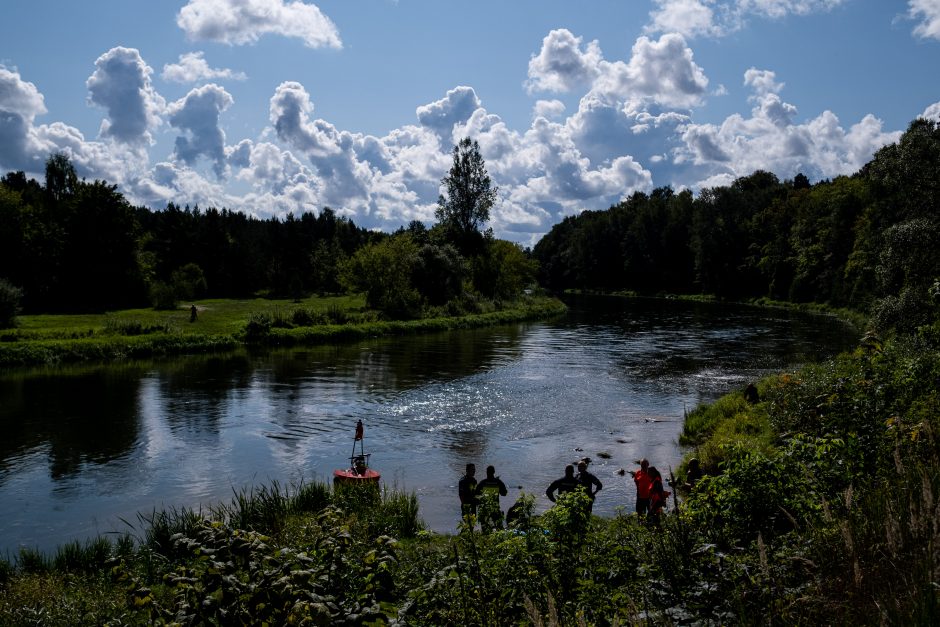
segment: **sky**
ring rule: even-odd
[[[813,182],[855,172],[918,117],[940,118],[940,0],[532,0],[453,2],[438,0],[86,0],[6,1],[0,28],[0,172],[22,170],[42,181],[45,161],[55,151],[69,155],[80,177],[115,183],[131,203],[162,210],[167,203],[243,211],[263,218],[331,208],[363,227],[391,231],[418,219],[430,225],[455,143],[467,136],[477,140],[499,196],[489,223],[497,236],[531,246],[565,216],[608,207],[633,194],[664,186],[697,192],[764,169],[784,180],[802,172]]]

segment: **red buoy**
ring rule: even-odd
[[[334,470],[334,484],[361,485],[378,484],[380,477],[380,473],[369,468],[369,460],[370,454],[364,453],[364,429],[361,419],[357,423],[349,468]],[[356,442],[359,442],[360,453],[356,454]]]

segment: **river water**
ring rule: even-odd
[[[780,310],[665,300],[582,297],[571,301],[569,314],[554,320],[414,337],[377,339],[350,345],[179,358],[163,361],[0,374],[0,556],[14,557],[20,545],[49,550],[66,541],[110,533],[140,533],[138,515],[162,508],[211,506],[252,485],[331,479],[333,469],[347,466],[357,419],[365,424],[365,447],[386,485],[417,493],[426,525],[440,532],[454,531],[459,515],[455,486],[467,462],[476,462],[479,478],[491,463],[510,489],[504,508],[523,490],[537,495],[537,511],[547,508],[544,489],[568,464],[586,455],[604,486],[594,506],[595,514],[612,515],[633,503],[633,483],[616,472],[643,456],[662,469],[677,466],[683,452],[677,443],[684,411],[765,375],[850,348],[858,338],[836,319]]]

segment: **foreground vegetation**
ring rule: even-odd
[[[524,624],[936,624],[940,617],[940,393],[940,323],[913,334],[883,341],[871,334],[854,353],[761,381],[756,404],[737,392],[689,414],[682,437],[707,474],[688,490],[682,468],[675,484],[683,497],[656,526],[628,513],[606,520],[586,515],[583,494],[566,495],[542,516],[525,515],[516,528],[485,533],[464,527],[451,537],[422,532],[414,495],[333,491],[321,484],[256,489],[208,512],[170,511],[143,517],[132,537],[65,545],[53,557],[26,550],[0,566],[0,624],[222,624],[241,623],[467,625]]]

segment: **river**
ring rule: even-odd
[[[772,372],[827,357],[856,343],[854,332],[835,319],[792,311],[667,300],[582,297],[571,300],[569,314],[554,320],[422,336],[378,339],[349,345],[175,358],[171,360],[48,369],[0,374],[0,556],[13,558],[21,545],[49,551],[65,541],[112,533],[140,533],[138,514],[164,508],[209,506],[230,499],[236,490],[273,481],[330,480],[333,469],[347,466],[357,419],[365,423],[365,447],[386,485],[418,493],[422,518],[433,531],[453,532],[459,516],[455,486],[467,462],[476,462],[479,478],[491,463],[509,487],[508,507],[522,490],[538,495],[537,512],[546,509],[545,488],[570,463],[586,455],[604,486],[593,512],[608,517],[634,501],[632,481],[616,473],[643,456],[662,469],[677,466],[683,453],[677,442],[684,411]]]

